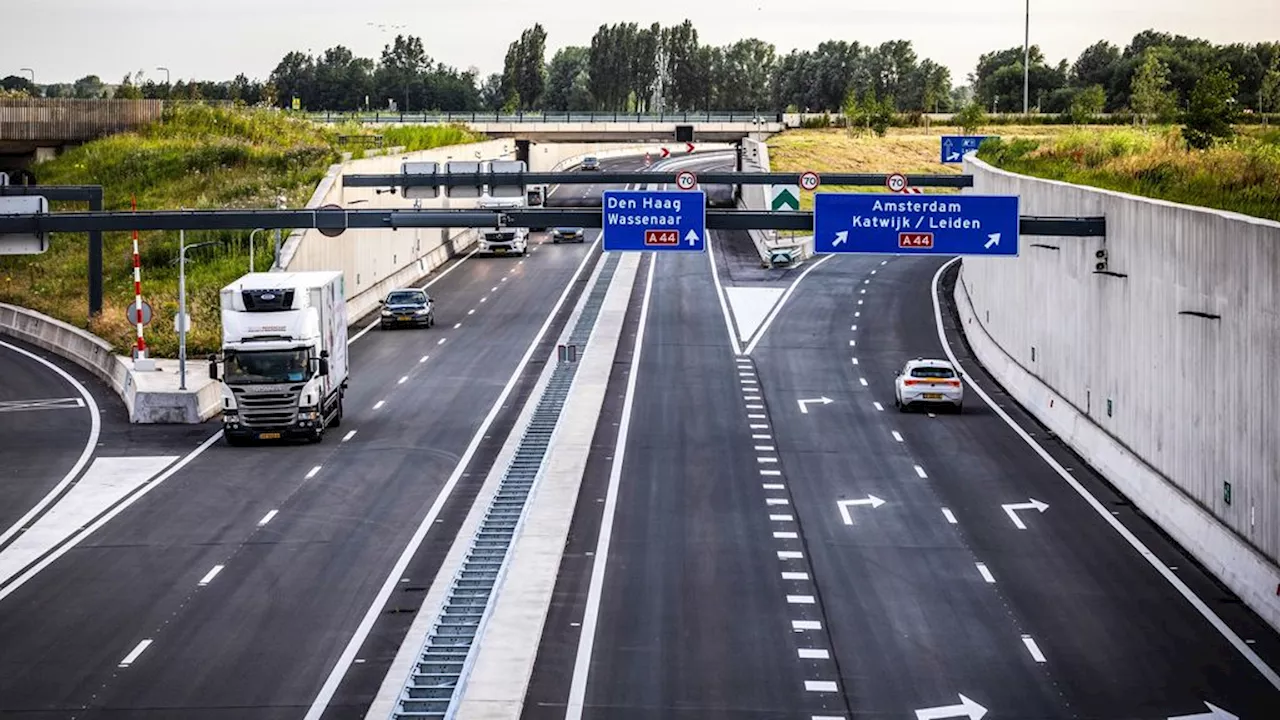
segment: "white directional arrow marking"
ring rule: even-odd
[[[950,718],[960,718],[967,717],[971,720],[980,720],[987,714],[987,709],[960,693],[959,698],[961,703],[957,705],[943,706],[915,710],[917,720],[942,720]]]
[[[868,495],[866,499],[848,500],[842,500],[837,502],[844,524],[848,525],[852,525],[853,521],[849,511],[849,507],[854,506],[868,505],[873,508],[877,508],[885,504],[885,501],[873,495]]]
[[[697,232],[693,230],[690,230],[685,238],[689,245],[695,245],[699,239],[699,236]]]
[[[800,409],[803,414],[808,414],[808,409],[807,404],[812,403],[819,403],[823,405],[827,405],[835,402],[831,399],[824,396],[817,399],[801,399],[797,401],[799,405]]]
[[[833,244],[833,246],[839,246],[847,242],[848,238],[848,231],[841,231],[836,234],[836,239]]]
[[[1167,720],[1240,720],[1237,716],[1211,703],[1205,701],[1205,705],[1209,708],[1209,712],[1186,715],[1172,716]]]
[[[989,249],[994,245],[998,246],[1000,241],[1000,237],[1001,237],[999,233],[989,234],[989,240],[984,244],[984,248]]]
[[[1028,503],[1006,504],[1001,506],[1011,519],[1015,526],[1023,530],[1027,529],[1025,525],[1015,513],[1019,510],[1036,510],[1042,513],[1048,509],[1048,505],[1031,497]]]

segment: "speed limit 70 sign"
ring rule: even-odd
[[[816,172],[810,171],[806,171],[799,176],[799,185],[803,190],[810,191],[815,191],[820,184],[820,177]]]
[[[687,171],[682,171],[676,175],[676,186],[681,190],[692,190],[697,184],[696,176],[693,172]]]
[[[908,184],[906,177],[904,175],[897,173],[889,175],[886,180],[886,185],[890,191],[897,193],[903,192],[907,188]]]

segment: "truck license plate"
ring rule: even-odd
[[[495,252],[499,254],[504,254],[507,252],[507,248],[503,247],[498,247],[500,248],[495,248]]]
[[[264,440],[269,440],[280,439],[281,435],[277,432],[272,432],[268,433],[259,433],[259,439]]]

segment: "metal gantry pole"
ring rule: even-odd
[[[179,264],[180,268],[179,285],[179,314],[177,323],[179,338],[179,360],[180,390],[186,390],[186,341],[187,315],[185,285],[185,230],[180,230],[180,255]]]
[[[1024,116],[1029,116],[1029,8],[1030,0],[1026,0],[1025,5],[1025,23],[1024,46],[1024,91],[1023,95],[1024,103]]]

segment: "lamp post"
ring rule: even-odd
[[[33,68],[20,68],[20,72],[25,72],[30,74],[30,80],[34,88],[35,82],[35,74]]]
[[[156,67],[157,70],[165,72],[166,76],[166,86],[170,86],[170,70],[166,67]]]
[[[185,264],[187,251],[199,247],[218,244],[214,241],[203,242],[189,246],[185,245],[185,230],[180,230],[180,250],[179,265],[180,269],[179,284],[179,314],[176,323],[179,336],[179,358],[180,390],[186,390],[186,336],[190,322],[188,316],[186,304],[185,279]]]
[[[249,264],[249,272],[251,273],[255,272],[255,251],[254,238],[257,233],[263,231],[263,228],[257,228],[252,231],[249,238],[249,249],[250,253]]]
[[[280,261],[282,237],[282,233],[281,229],[277,228],[274,233],[274,251],[272,268],[279,269],[284,269],[279,265]],[[287,209],[287,198],[283,195],[277,195],[277,209],[282,210]]]
[[[1024,46],[1024,116],[1029,116],[1029,8],[1030,0],[1026,0],[1025,5],[1025,23]]]

